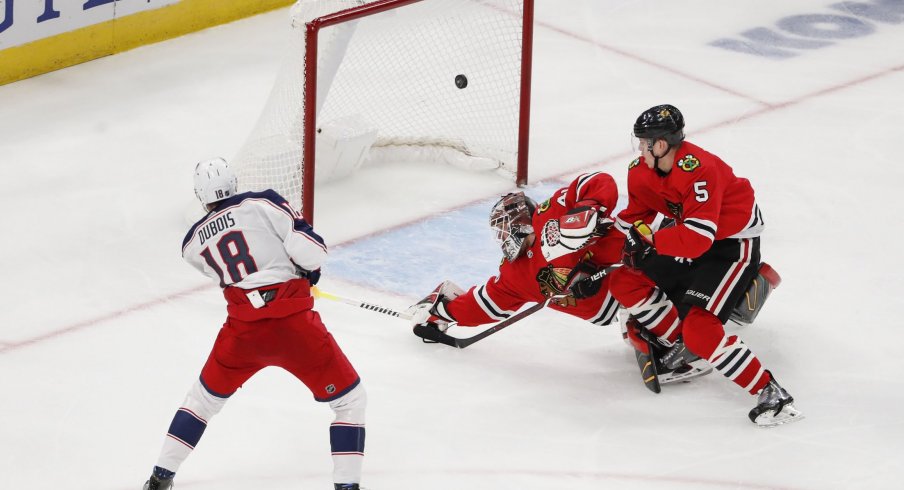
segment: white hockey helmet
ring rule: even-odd
[[[203,206],[231,197],[237,193],[237,179],[234,172],[224,159],[220,157],[201,161],[196,164],[194,176],[194,187],[195,193]]]

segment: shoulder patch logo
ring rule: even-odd
[[[637,157],[639,158],[635,158],[632,162],[630,162],[628,169],[629,167],[629,170],[634,168],[635,167],[639,164],[640,157]]]
[[[538,205],[537,211],[537,215],[538,214],[542,213],[548,210],[550,206],[550,199],[547,199]]]
[[[677,162],[677,166],[686,172],[691,172],[698,168],[701,164],[697,158],[690,154],[688,154]]]

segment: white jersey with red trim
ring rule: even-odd
[[[269,190],[261,192],[246,192],[219,202],[213,210],[191,227],[183,242],[182,251],[183,257],[187,262],[207,276],[217,280],[221,287],[234,286],[245,289],[251,289],[284,282],[299,277],[298,267],[309,273],[318,271],[327,254],[327,248],[323,241],[289,204],[286,200],[274,191]]]
[[[675,257],[696,258],[708,250],[714,241],[729,238],[752,238],[760,235],[765,225],[749,180],[734,175],[732,168],[716,156],[689,142],[683,142],[677,151],[673,168],[664,176],[647,166],[642,156],[636,159],[629,165],[628,180],[628,206],[617,215],[616,226],[626,234],[635,221],[641,220],[648,224],[652,223],[657,212],[675,219],[677,226],[666,228],[655,233],[655,246],[658,253]]]

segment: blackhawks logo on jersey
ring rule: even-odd
[[[550,296],[564,293],[565,282],[571,270],[567,268],[557,268],[549,264],[538,271],[536,277],[541,293],[545,296]]]
[[[565,293],[566,282],[572,270],[564,267],[554,267],[550,264],[538,271],[536,278],[541,294],[548,297]],[[574,297],[567,296],[556,301],[560,306],[573,306],[575,303]]]
[[[640,157],[636,158],[629,164],[629,170],[632,169],[638,165],[640,160]]]
[[[693,171],[698,168],[701,164],[697,158],[690,154],[688,154],[677,162],[677,166],[684,171],[689,172]]]

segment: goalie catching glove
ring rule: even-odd
[[[604,235],[614,223],[607,215],[607,208],[599,205],[593,201],[582,201],[577,203],[575,207],[559,218],[559,242],[565,247],[571,250],[577,250],[587,245],[594,239]]]
[[[413,327],[413,333],[427,342],[436,342],[438,337],[442,335],[455,321],[451,314],[447,311],[446,304],[465,292],[453,282],[447,280],[441,283],[428,295],[416,304],[409,307],[405,312],[411,315],[411,320]]]

